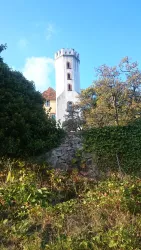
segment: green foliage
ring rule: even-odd
[[[81,111],[83,118],[85,121],[85,127],[97,127],[112,126],[125,125],[141,116],[141,93],[140,89],[141,85],[141,73],[136,62],[131,63],[128,57],[127,57],[122,60],[118,66],[113,67],[109,67],[105,65],[100,66],[96,71],[98,78],[94,81],[93,85],[86,89],[81,92],[79,99],[78,105]]]
[[[106,170],[115,168],[113,169],[121,170],[127,173],[140,173],[141,163],[141,121],[139,119],[133,123],[127,126],[108,127],[100,128],[92,128],[84,132],[84,138],[85,150],[90,152],[94,152],[95,161],[98,167],[100,167]]]
[[[43,100],[42,96],[39,92],[35,90],[34,83],[29,81],[19,72],[11,70],[3,61],[0,61],[0,126],[0,155],[17,156],[30,156],[40,154],[43,152],[47,151],[56,146],[60,143],[60,141],[64,134],[63,130],[56,124],[55,120],[49,118],[49,117],[45,112],[43,108]]]
[[[78,172],[74,171],[68,173],[58,170],[51,170],[47,165],[40,165],[23,162],[17,160],[13,161],[3,159],[0,162],[0,193],[0,215],[1,219],[0,224],[0,249],[15,250],[63,250],[89,250],[96,249],[107,250],[111,249],[116,250],[120,249],[127,250],[140,250],[141,214],[140,208],[141,204],[141,182],[139,178],[130,176],[125,176],[121,179],[116,173],[112,173],[107,179],[96,184],[91,180],[80,176]]]
[[[0,47],[0,53],[7,48],[7,44],[1,44]]]
[[[80,112],[77,106],[78,105],[73,105],[72,109],[69,111],[67,111],[67,114],[65,116],[65,120],[62,125],[63,128],[66,132],[75,131],[75,132],[79,130],[80,132],[82,129],[83,124],[84,126],[84,120],[83,120]]]
[[[45,113],[43,109],[43,100],[41,94],[35,91],[34,84],[26,80],[21,73],[10,70],[0,57],[0,141],[1,155],[12,156],[16,156],[16,159],[12,161],[8,158],[0,158],[0,249],[5,250],[90,250],[107,250],[111,249],[116,250],[140,250],[141,215],[141,182],[139,173],[141,162],[141,121],[139,120],[127,126],[96,128],[88,129],[84,134],[84,150],[90,152],[94,152],[94,158],[99,168],[106,171],[109,170],[108,175],[100,181],[89,178],[83,177],[77,169],[70,169],[66,172],[56,169],[52,169],[46,164],[34,164],[30,161],[26,162],[17,159],[23,157],[36,155],[48,150],[58,145],[64,134],[63,130],[58,126],[54,120],[49,118]],[[93,122],[94,114],[99,122],[97,126],[104,126],[108,121],[108,125],[124,123],[119,111],[126,111],[120,107],[122,102],[122,92],[119,87],[117,79],[119,74],[116,68],[109,68],[102,66],[99,71],[108,83],[98,86],[98,90],[91,88],[83,92],[83,114],[88,126],[94,125]],[[130,92],[131,102],[129,115],[127,120],[134,120],[135,116],[140,116],[140,95],[138,91],[140,75],[136,63],[130,64],[126,57],[119,66],[121,71],[128,71],[128,81]],[[76,167],[79,162],[81,168],[85,167],[85,161],[82,157],[81,151],[77,151],[76,157],[72,161],[72,165]],[[114,103],[107,112],[107,104],[111,96],[115,98]],[[0,45],[0,54],[6,47],[6,45]],[[109,96],[109,83],[113,85]],[[99,106],[97,114],[92,112]],[[78,127],[77,121],[73,120],[74,124]],[[107,93],[106,97],[102,93]],[[72,127],[70,120],[69,126]],[[71,115],[71,119],[75,117]]]

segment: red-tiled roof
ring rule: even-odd
[[[53,88],[49,87],[47,90],[42,93],[43,98],[45,98],[47,100],[56,100],[56,92]]]

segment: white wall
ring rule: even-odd
[[[67,49],[68,50],[62,49],[56,53],[55,56],[55,62],[56,82],[56,114],[57,120],[61,119],[62,122],[64,120],[64,116],[66,112],[67,104],[68,101],[75,103],[77,100],[78,93],[80,93],[80,85],[79,66],[79,62],[80,64],[79,58],[79,54],[73,50]],[[67,80],[67,73],[71,73],[71,80]],[[68,91],[68,84],[72,84],[72,91]],[[67,62],[70,62],[72,68],[68,69],[67,70]]]
[[[69,91],[70,94],[66,96],[65,91],[57,98],[56,102],[57,102],[56,112],[57,116],[57,120],[60,120],[62,123],[65,119],[65,115],[67,114],[66,108],[67,110],[67,102],[69,101],[73,101],[73,103],[75,103],[79,100],[78,99],[79,94],[77,92],[73,91]]]

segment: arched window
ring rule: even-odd
[[[46,100],[45,105],[46,107],[50,107],[50,101],[48,100]]]
[[[71,74],[69,73],[67,73],[67,80],[71,80]]]
[[[72,91],[72,85],[70,84],[68,84],[68,91]]]
[[[67,62],[67,69],[71,69],[71,66],[70,62]]]
[[[69,102],[71,101],[67,102],[67,111],[69,112],[73,110],[73,102]]]

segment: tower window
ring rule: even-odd
[[[68,91],[72,91],[72,85],[70,84],[68,84]]]
[[[48,100],[46,100],[45,106],[48,107],[50,107],[50,101]]]
[[[55,114],[51,114],[51,117],[52,119],[56,119],[56,115]]]
[[[67,111],[69,112],[73,110],[73,102],[69,102],[71,101],[67,102]]]
[[[71,80],[71,74],[69,73],[67,73],[67,79],[70,80]]]
[[[70,62],[67,62],[67,69],[71,69],[71,66]]]

